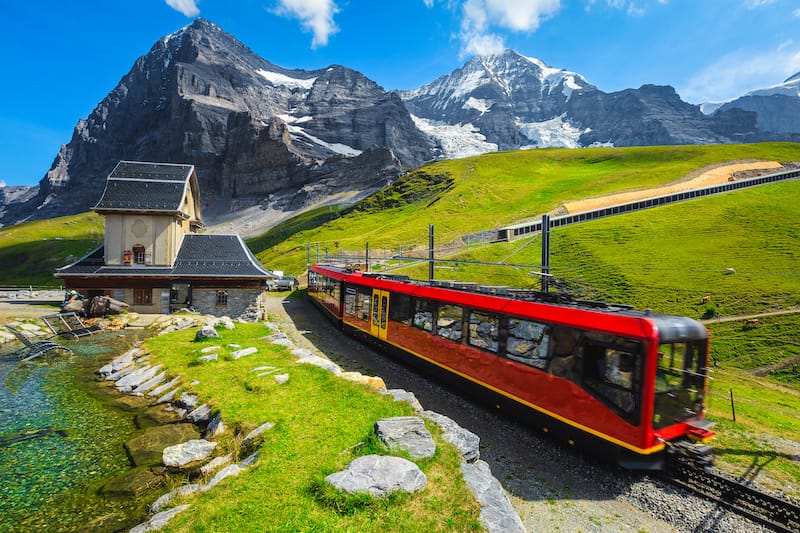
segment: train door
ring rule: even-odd
[[[377,289],[373,289],[372,296],[370,333],[374,336],[384,340],[387,338],[388,313],[389,299],[389,292]]]

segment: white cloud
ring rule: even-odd
[[[542,21],[556,13],[560,8],[560,0],[466,0],[463,4],[463,17],[461,25],[461,37],[463,45],[462,54],[478,53],[480,54],[493,53],[504,48],[503,38],[496,33],[489,31],[494,28],[516,32],[531,32],[536,30]]]
[[[166,0],[167,5],[172,8],[180,12],[184,15],[188,17],[194,17],[199,15],[200,11],[196,4],[195,0]]]
[[[800,18],[800,8],[796,8],[792,13],[793,17],[798,18]]]
[[[738,51],[726,55],[694,74],[679,92],[684,99],[693,103],[700,103],[706,101],[723,101],[738,97],[752,90],[770,86],[784,81],[788,77],[800,71],[800,46],[790,41],[785,41],[771,50],[757,51]]]
[[[333,19],[334,15],[340,11],[333,0],[279,0],[275,13],[279,15],[298,19],[305,30],[313,32],[312,48],[328,45],[329,36],[339,31]]]
[[[776,0],[745,0],[744,3],[745,7],[752,9],[758,8],[764,6],[775,3]]]
[[[6,182],[4,180],[0,180],[0,188],[3,188],[7,186]]]

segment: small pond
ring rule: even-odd
[[[114,404],[114,399],[96,379],[95,372],[108,360],[130,348],[136,340],[145,336],[143,331],[109,332],[64,343],[74,350],[75,356],[66,356],[51,352],[38,359],[23,363],[0,359],[0,531],[105,531],[126,530],[140,521],[146,502],[105,496],[99,490],[104,484],[131,467],[123,445],[136,430],[133,413],[122,410]]]

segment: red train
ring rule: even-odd
[[[617,305],[577,301],[562,294],[480,286],[461,282],[421,282],[398,276],[350,271],[319,264],[309,270],[308,294],[343,330],[372,340],[465,386],[471,391],[487,395],[497,407],[508,407],[527,415],[545,431],[555,430],[573,444],[580,443],[592,450],[611,450],[620,464],[631,468],[662,469],[667,451],[702,464],[710,464],[710,447],[704,444],[714,435],[704,417],[708,374],[707,363],[709,339],[705,326],[689,318],[664,315]]]

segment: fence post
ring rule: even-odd
[[[733,422],[736,422],[736,417],[734,399],[732,388],[728,390],[730,391],[730,401],[731,405]]]

